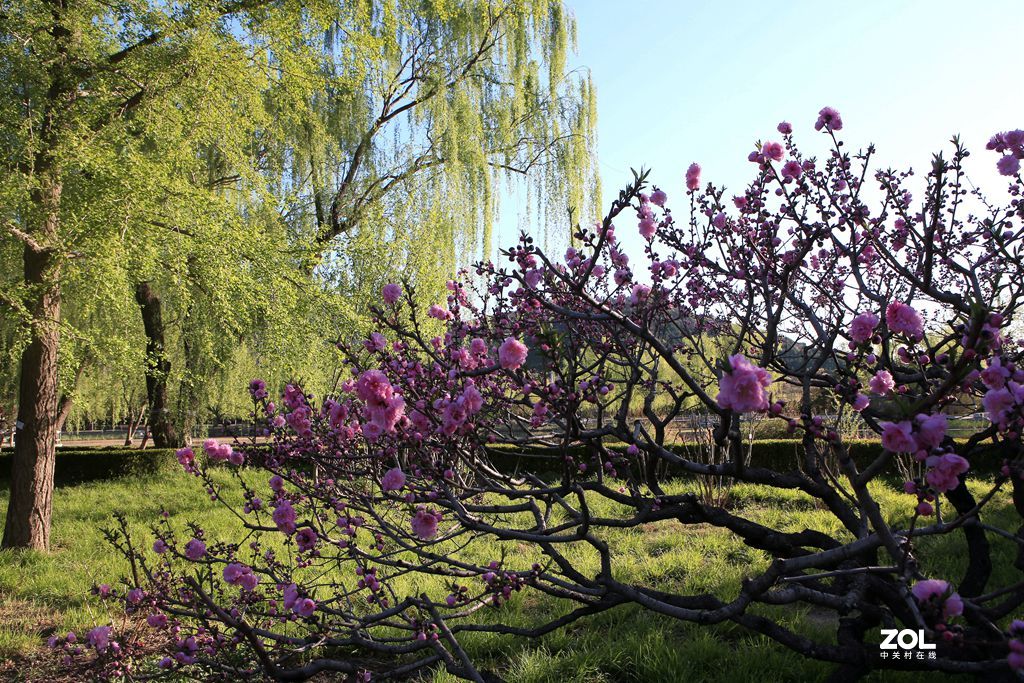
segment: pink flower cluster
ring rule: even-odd
[[[193,538],[186,543],[184,553],[187,559],[193,561],[197,561],[203,558],[207,552],[207,548],[205,543],[199,539]]]
[[[199,474],[195,464],[195,454],[191,447],[184,447],[176,451],[176,458],[186,472],[193,474]]]
[[[235,562],[226,565],[223,571],[223,578],[228,584],[235,585],[239,585],[245,592],[253,592],[261,579],[257,574],[253,573],[251,567]]]
[[[876,394],[885,396],[895,388],[895,382],[893,376],[888,370],[879,370],[869,381],[869,388]]]
[[[986,145],[986,149],[1003,154],[997,163],[997,168],[1002,175],[1013,176],[1020,171],[1020,162],[1024,157],[1024,130],[1017,129],[995,134]]]
[[[1006,363],[999,357],[994,357],[988,361],[988,366],[977,375],[988,390],[982,398],[982,405],[992,423],[996,425],[1000,431],[1008,434],[1012,432],[1016,434],[1021,432],[1021,416],[1024,405],[1024,372],[1011,363]]]
[[[960,476],[969,470],[969,463],[965,458],[952,452],[945,452],[943,445],[947,433],[948,425],[946,416],[940,413],[928,415],[918,415],[913,422],[907,420],[896,423],[890,422],[882,422],[882,444],[885,449],[895,453],[904,453],[913,454],[918,461],[923,461],[928,470],[925,476],[925,481],[931,489],[938,493],[946,492],[957,488]],[[912,482],[908,482],[908,492],[917,492],[921,498],[926,495],[926,491],[920,491]],[[931,514],[931,505],[926,505],[918,510],[923,514]]]
[[[387,471],[381,479],[381,487],[383,491],[387,492],[400,490],[406,485],[406,475],[398,466]]]
[[[639,218],[638,230],[641,236],[650,242],[654,238],[658,224],[652,208],[653,205],[648,201],[642,201],[638,210]]]
[[[757,412],[767,410],[770,405],[766,390],[773,380],[767,371],[750,363],[746,357],[738,353],[729,358],[730,370],[721,377],[717,401],[720,407],[738,412]]]
[[[919,455],[920,460],[930,451],[940,447],[945,437],[948,426],[947,417],[943,414],[937,413],[929,415],[919,414],[913,422],[907,420],[896,423],[890,422],[881,422],[882,432],[882,444],[885,449],[895,453],[909,453],[918,454],[923,451],[924,455]]]
[[[879,317],[873,313],[869,312],[859,314],[855,317],[851,324],[849,333],[851,338],[855,343],[862,344],[872,339],[875,330],[879,323]]]
[[[1008,644],[1010,652],[1007,657],[1007,663],[1013,671],[1018,672],[1024,669],[1024,621],[1016,619],[1012,621],[1008,631],[1010,638]]]
[[[430,317],[443,322],[451,319],[453,315],[450,310],[440,305],[434,304],[428,310],[428,315]]]
[[[293,583],[282,587],[282,603],[285,608],[291,610],[294,614],[307,619],[313,615],[317,607],[316,602],[308,597],[302,597],[299,592],[297,585]]]
[[[209,458],[214,461],[228,461],[234,465],[243,465],[245,457],[243,453],[239,451],[235,451],[230,444],[224,443],[218,443],[215,439],[209,438],[204,441],[203,446],[204,450]]]
[[[923,321],[919,313],[912,307],[901,302],[895,301],[889,304],[886,309],[886,325],[893,334],[904,334],[913,339],[919,339],[923,337]]]
[[[435,412],[441,415],[441,432],[448,436],[452,436],[465,426],[469,426],[468,420],[478,413],[483,406],[483,398],[473,381],[468,381],[462,393],[453,398],[442,398],[436,399],[433,405]],[[419,417],[414,422],[419,428],[423,418]],[[427,424],[423,424],[424,429]]]
[[[513,370],[517,369],[525,363],[528,352],[528,347],[518,340],[512,337],[507,337],[498,349],[498,357],[500,366],[504,369],[509,370]]]
[[[488,347],[486,341],[480,338],[475,338],[471,340],[468,349],[460,346],[450,350],[449,356],[459,367],[462,371],[471,371],[477,369],[483,364],[489,361],[488,356]]]
[[[700,165],[696,163],[692,163],[688,168],[685,175],[685,182],[687,190],[691,191],[695,191],[699,188],[700,184],[701,169]]]
[[[784,181],[789,181],[798,180],[803,174],[805,170],[803,164],[796,160],[790,160],[784,164],[781,170],[781,174]]]
[[[364,348],[371,352],[382,352],[386,350],[388,346],[386,337],[382,334],[378,332],[373,332],[364,342]]]
[[[881,440],[883,448],[894,453],[914,453],[918,450],[916,441],[913,435],[913,428],[910,421],[902,421],[898,423],[886,422],[881,423],[882,430]]]
[[[411,526],[414,534],[418,537],[424,540],[429,540],[435,537],[437,533],[438,525],[442,518],[441,513],[432,509],[428,509],[420,504],[417,508],[411,520]]]
[[[254,400],[258,401],[268,397],[268,393],[265,382],[261,379],[252,379],[249,386],[249,391]]]
[[[838,111],[831,107],[826,106],[819,111],[819,115],[814,127],[818,131],[824,130],[830,132],[840,131],[843,126],[842,119]]]
[[[393,433],[396,426],[405,414],[405,402],[403,397],[395,393],[393,387],[385,374],[378,369],[364,371],[356,382],[354,387],[356,394],[364,403],[366,414],[370,420],[362,425],[362,432],[369,441],[376,441],[383,433]]]
[[[147,616],[146,622],[151,628],[158,629],[162,629],[167,627],[169,621],[166,615],[162,613],[155,613]]]
[[[768,169],[771,163],[781,161],[784,157],[784,149],[781,143],[769,141],[761,144],[760,148],[750,152],[747,159],[751,162],[759,164],[760,169],[764,170]]]
[[[296,529],[296,513],[290,501],[286,500],[281,500],[276,507],[272,515],[272,519],[279,530],[286,535],[291,535],[295,533]]]
[[[393,305],[398,302],[402,295],[402,289],[400,285],[393,283],[388,283],[382,289],[382,300],[388,305]]]
[[[295,533],[295,541],[300,551],[307,552],[312,551],[316,546],[319,537],[317,533],[312,527],[304,526]]]
[[[925,462],[929,469],[925,478],[927,483],[937,492],[946,492],[955,489],[959,484],[959,476],[968,471],[969,467],[967,460],[960,456],[952,453],[947,453],[940,455],[929,456]]]
[[[945,620],[961,615],[964,607],[963,602],[959,595],[952,590],[948,582],[938,579],[929,579],[916,582],[910,592],[921,606],[931,608]]]
[[[302,439],[309,439],[313,437],[312,426],[312,411],[302,390],[296,384],[288,384],[285,389],[284,400],[285,405],[288,410],[284,420]],[[272,422],[276,427],[284,426],[277,415]]]
[[[109,647],[118,643],[111,641],[112,630],[112,626],[98,626],[90,630],[86,636],[86,643],[100,653],[106,652]]]

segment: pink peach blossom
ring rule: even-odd
[[[891,332],[897,334],[902,333],[914,338],[920,338],[923,334],[923,322],[919,313],[913,307],[898,301],[893,301],[886,307],[886,324]]]
[[[917,419],[919,423],[917,440],[920,445],[925,448],[937,448],[942,442],[945,437],[947,429],[947,419],[945,415],[941,414],[935,414],[931,415],[918,415]]]
[[[875,314],[871,312],[865,312],[856,316],[853,320],[850,327],[850,336],[853,341],[859,343],[863,343],[871,339],[879,322],[879,317]]]
[[[406,475],[398,466],[387,471],[381,480],[381,487],[383,491],[396,491],[400,490],[405,486],[406,480]]]
[[[498,356],[500,365],[503,369],[510,370],[514,370],[522,366],[527,357],[528,350],[527,346],[518,340],[512,337],[507,337],[498,350]]]
[[[893,377],[889,371],[885,370],[880,370],[873,376],[869,382],[869,386],[872,392],[881,395],[886,395],[895,388],[895,383]]]
[[[382,289],[382,298],[386,304],[391,305],[395,304],[399,300],[402,295],[402,289],[400,285],[393,283],[388,283]]]
[[[699,188],[700,184],[701,167],[696,163],[692,163],[688,168],[686,172],[686,186],[688,190],[695,191]]]
[[[818,119],[815,124],[815,129],[819,131],[823,129],[827,131],[838,131],[842,129],[843,123],[840,115],[838,111],[831,107],[826,106],[820,110]]]
[[[415,535],[424,540],[432,539],[436,535],[439,521],[439,514],[420,505],[417,509],[411,521],[412,529]]]
[[[883,430],[881,438],[883,448],[895,453],[912,453],[918,450],[917,442],[914,438],[912,431],[912,424],[908,421],[903,421],[898,423],[888,422],[882,422],[881,426]]]
[[[927,483],[938,492],[945,492],[955,489],[959,484],[959,476],[969,470],[969,464],[966,459],[956,454],[948,453],[940,456],[931,456],[925,461],[929,469],[925,477]]]
[[[286,500],[278,504],[272,515],[272,519],[279,530],[287,535],[293,534],[296,529],[296,514],[292,504]]]
[[[752,365],[749,360],[739,353],[730,357],[730,371],[724,374],[720,380],[717,401],[721,407],[739,412],[753,412],[767,410],[769,401],[765,391],[772,381],[768,372],[762,368]]]

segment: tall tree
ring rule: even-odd
[[[305,324],[298,348],[310,338],[364,325],[368,295],[397,271],[420,282],[423,297],[436,297],[455,267],[487,252],[500,178],[525,181],[544,215],[549,202],[560,210],[568,203],[584,211],[598,187],[593,162],[594,91],[586,77],[565,73],[565,53],[573,40],[574,24],[559,2],[521,3],[467,2],[439,5],[411,2],[369,3],[321,3],[305,14],[281,14],[274,29],[288,36],[266,54],[259,36],[236,29],[237,47],[265,57],[266,66],[232,83],[234,95],[263,89],[263,112],[250,108],[233,123],[223,122],[213,130],[231,129],[235,134],[207,139],[193,134],[183,141],[196,158],[210,163],[209,173],[193,171],[188,175],[207,185],[191,193],[244,196],[245,214],[273,205],[288,228],[289,259],[304,258],[306,273],[297,276],[300,286],[316,293],[318,306],[311,318],[291,315]],[[150,360],[148,380],[155,400],[171,392],[171,376],[178,378],[176,435],[184,440],[201,407],[204,384],[233,351],[213,343],[246,327],[237,310],[202,314],[224,290],[202,273],[201,251],[210,227],[203,209],[200,221],[172,246],[194,285],[175,315],[185,349],[172,374],[165,357]],[[163,348],[164,332],[147,322],[151,349]],[[219,266],[247,271],[256,260],[252,254]],[[253,302],[252,286],[231,288],[233,301]],[[286,357],[310,359],[293,347]],[[272,312],[261,306],[260,323]],[[160,305],[142,310],[156,316]],[[147,284],[150,292],[169,287]],[[151,416],[159,409],[151,400]]]
[[[12,87],[4,89],[2,96],[5,177],[9,179],[2,192],[3,233],[21,245],[22,277],[20,283],[5,282],[1,297],[23,326],[19,368],[17,441],[12,464],[11,493],[2,546],[48,548],[59,399],[58,367],[61,349],[63,284],[78,271],[109,266],[97,256],[117,245],[130,245],[137,238],[123,222],[124,205],[133,201],[132,174],[155,157],[147,151],[146,117],[152,104],[189,85],[195,58],[185,46],[196,35],[231,32],[227,20],[257,6],[255,2],[202,3],[184,8],[130,2],[116,5],[90,1],[40,0],[5,5],[0,16],[0,73]]]
[[[326,90],[298,110],[295,153],[292,157],[294,176],[304,179],[297,188],[307,208],[303,215],[311,220],[315,262],[339,265],[350,286],[362,285],[372,260],[353,263],[366,247],[359,233],[369,231],[372,244],[387,244],[390,253],[382,262],[407,273],[450,275],[452,260],[466,264],[490,252],[490,232],[503,180],[523,180],[537,201],[542,221],[555,210],[559,219],[567,205],[589,215],[598,189],[593,152],[594,90],[585,74],[565,72],[566,53],[575,39],[575,22],[560,1],[533,2],[386,3],[377,12],[354,12],[341,18],[324,39]]]
[[[563,64],[574,32],[572,19],[558,1],[463,2],[222,0],[179,5],[134,0],[114,5],[93,0],[28,0],[0,8],[0,75],[13,86],[0,94],[6,184],[0,189],[0,261],[20,265],[0,281],[3,353],[17,357],[18,432],[3,546],[48,547],[56,437],[82,373],[111,361],[145,371],[151,419],[163,444],[181,441],[202,404],[205,383],[216,374],[227,375],[241,348],[272,364],[278,376],[301,373],[321,346],[301,334],[311,323],[319,340],[331,329],[357,327],[365,314],[365,296],[398,269],[420,281],[424,293],[435,293],[457,264],[486,251],[501,178],[525,178],[542,216],[550,204],[584,207],[597,188],[592,162],[593,90],[586,78],[568,75]],[[86,301],[98,292],[116,303],[102,315]]]

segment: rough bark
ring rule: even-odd
[[[55,427],[58,434],[62,431],[65,423],[70,414],[74,404],[74,396],[70,393],[64,393],[59,400],[57,416]]]
[[[60,259],[49,246],[58,234],[61,184],[54,180],[43,184],[33,194],[34,203],[41,210],[42,222],[39,232],[46,242],[25,245],[23,259],[27,301],[32,317],[29,342],[21,355],[18,411],[15,448],[12,463],[10,496],[2,543],[3,548],[21,547],[45,550],[49,548],[54,469],[58,426],[58,374],[59,324],[61,312]]]
[[[127,432],[124,444],[125,448],[133,445],[135,432],[142,423],[145,418],[147,411],[147,406],[139,407],[138,412],[129,409],[128,418]],[[143,445],[139,448],[144,448],[149,433],[147,428],[147,436],[143,436]]]
[[[182,376],[178,398],[178,425],[190,445],[192,433],[198,421],[200,399],[202,391],[199,350],[193,341],[194,327],[194,307],[190,304],[185,313],[182,323],[183,350],[184,362]]]
[[[56,429],[58,434],[62,431],[74,405],[74,391],[80,381],[89,362],[87,358],[82,360],[77,369],[71,387],[66,388],[59,401],[57,418],[56,423]]]
[[[983,593],[993,570],[990,545],[984,529],[973,520],[963,525],[962,530],[967,546],[968,565],[964,575],[958,586],[958,593],[964,597],[975,597]],[[959,484],[956,488],[946,493],[947,498],[959,515],[966,514],[976,506],[976,500],[967,488],[965,479],[961,477]]]
[[[64,23],[63,3],[53,3],[50,8],[54,20],[50,30],[56,49],[56,56],[45,64],[49,84],[43,98],[34,154],[30,160],[19,162],[19,172],[32,180],[31,206],[28,232],[12,231],[24,244],[23,260],[24,304],[30,313],[29,340],[21,355],[15,450],[12,461],[10,497],[1,548],[21,547],[47,550],[49,546],[54,472],[59,413],[58,357],[60,340],[62,255],[60,230],[61,226],[62,169],[56,156],[65,127],[62,118],[74,102],[80,77],[70,66],[72,47],[77,37]]]
[[[168,398],[168,379],[171,366],[166,354],[164,325],[162,318],[162,302],[148,281],[136,284],[135,297],[140,309],[147,341],[147,361],[145,374],[150,428],[154,445],[158,448],[174,448],[182,445],[179,435],[172,418]]]

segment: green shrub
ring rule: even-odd
[[[173,449],[89,448],[58,449],[55,476],[55,482],[60,485],[128,476],[157,474],[179,467]],[[562,470],[565,456],[571,456],[578,462],[588,461],[591,456],[584,446],[577,445],[564,450],[534,446],[523,447],[506,444],[497,444],[490,448],[492,465],[505,472],[532,472],[542,476],[558,475]],[[799,468],[802,463],[802,444],[797,439],[765,439],[753,442],[749,466],[786,472]],[[878,440],[852,440],[845,443],[858,468],[864,468],[883,453]],[[995,444],[972,456],[972,471],[991,474],[999,470],[1005,457],[1000,447]],[[0,450],[0,479],[10,479],[11,455],[10,449]],[[696,444],[673,444],[668,448],[682,457],[694,458]],[[684,473],[669,466],[662,475],[670,478]],[[611,450],[623,452],[626,446],[619,441],[608,445]],[[896,462],[891,460],[884,472],[896,474]],[[262,454],[267,448],[258,446],[254,450]]]
[[[589,459],[584,446],[573,446],[563,452],[557,449],[537,447],[519,447],[508,445],[496,445],[492,450],[492,463],[501,470],[530,470],[539,473],[561,472],[564,456],[571,456],[579,460]],[[749,466],[785,472],[802,468],[803,448],[799,439],[764,439],[755,441],[752,445]],[[858,468],[863,469],[884,453],[880,441],[871,439],[844,441],[850,455]],[[999,470],[1006,456],[998,445],[994,444],[971,457],[972,471],[989,474]],[[674,444],[667,447],[680,456],[694,459],[698,444]],[[895,459],[891,459],[884,471],[894,475],[897,471]],[[621,442],[609,446],[610,450],[624,451],[625,447]],[[664,473],[669,477],[679,474],[672,466]]]
[[[98,448],[90,449],[58,449],[55,467],[55,484],[62,485],[127,476],[148,475],[169,471],[178,465],[173,449],[148,449],[144,450],[123,448]],[[8,449],[0,453],[0,478],[9,479],[11,470],[12,452]]]

